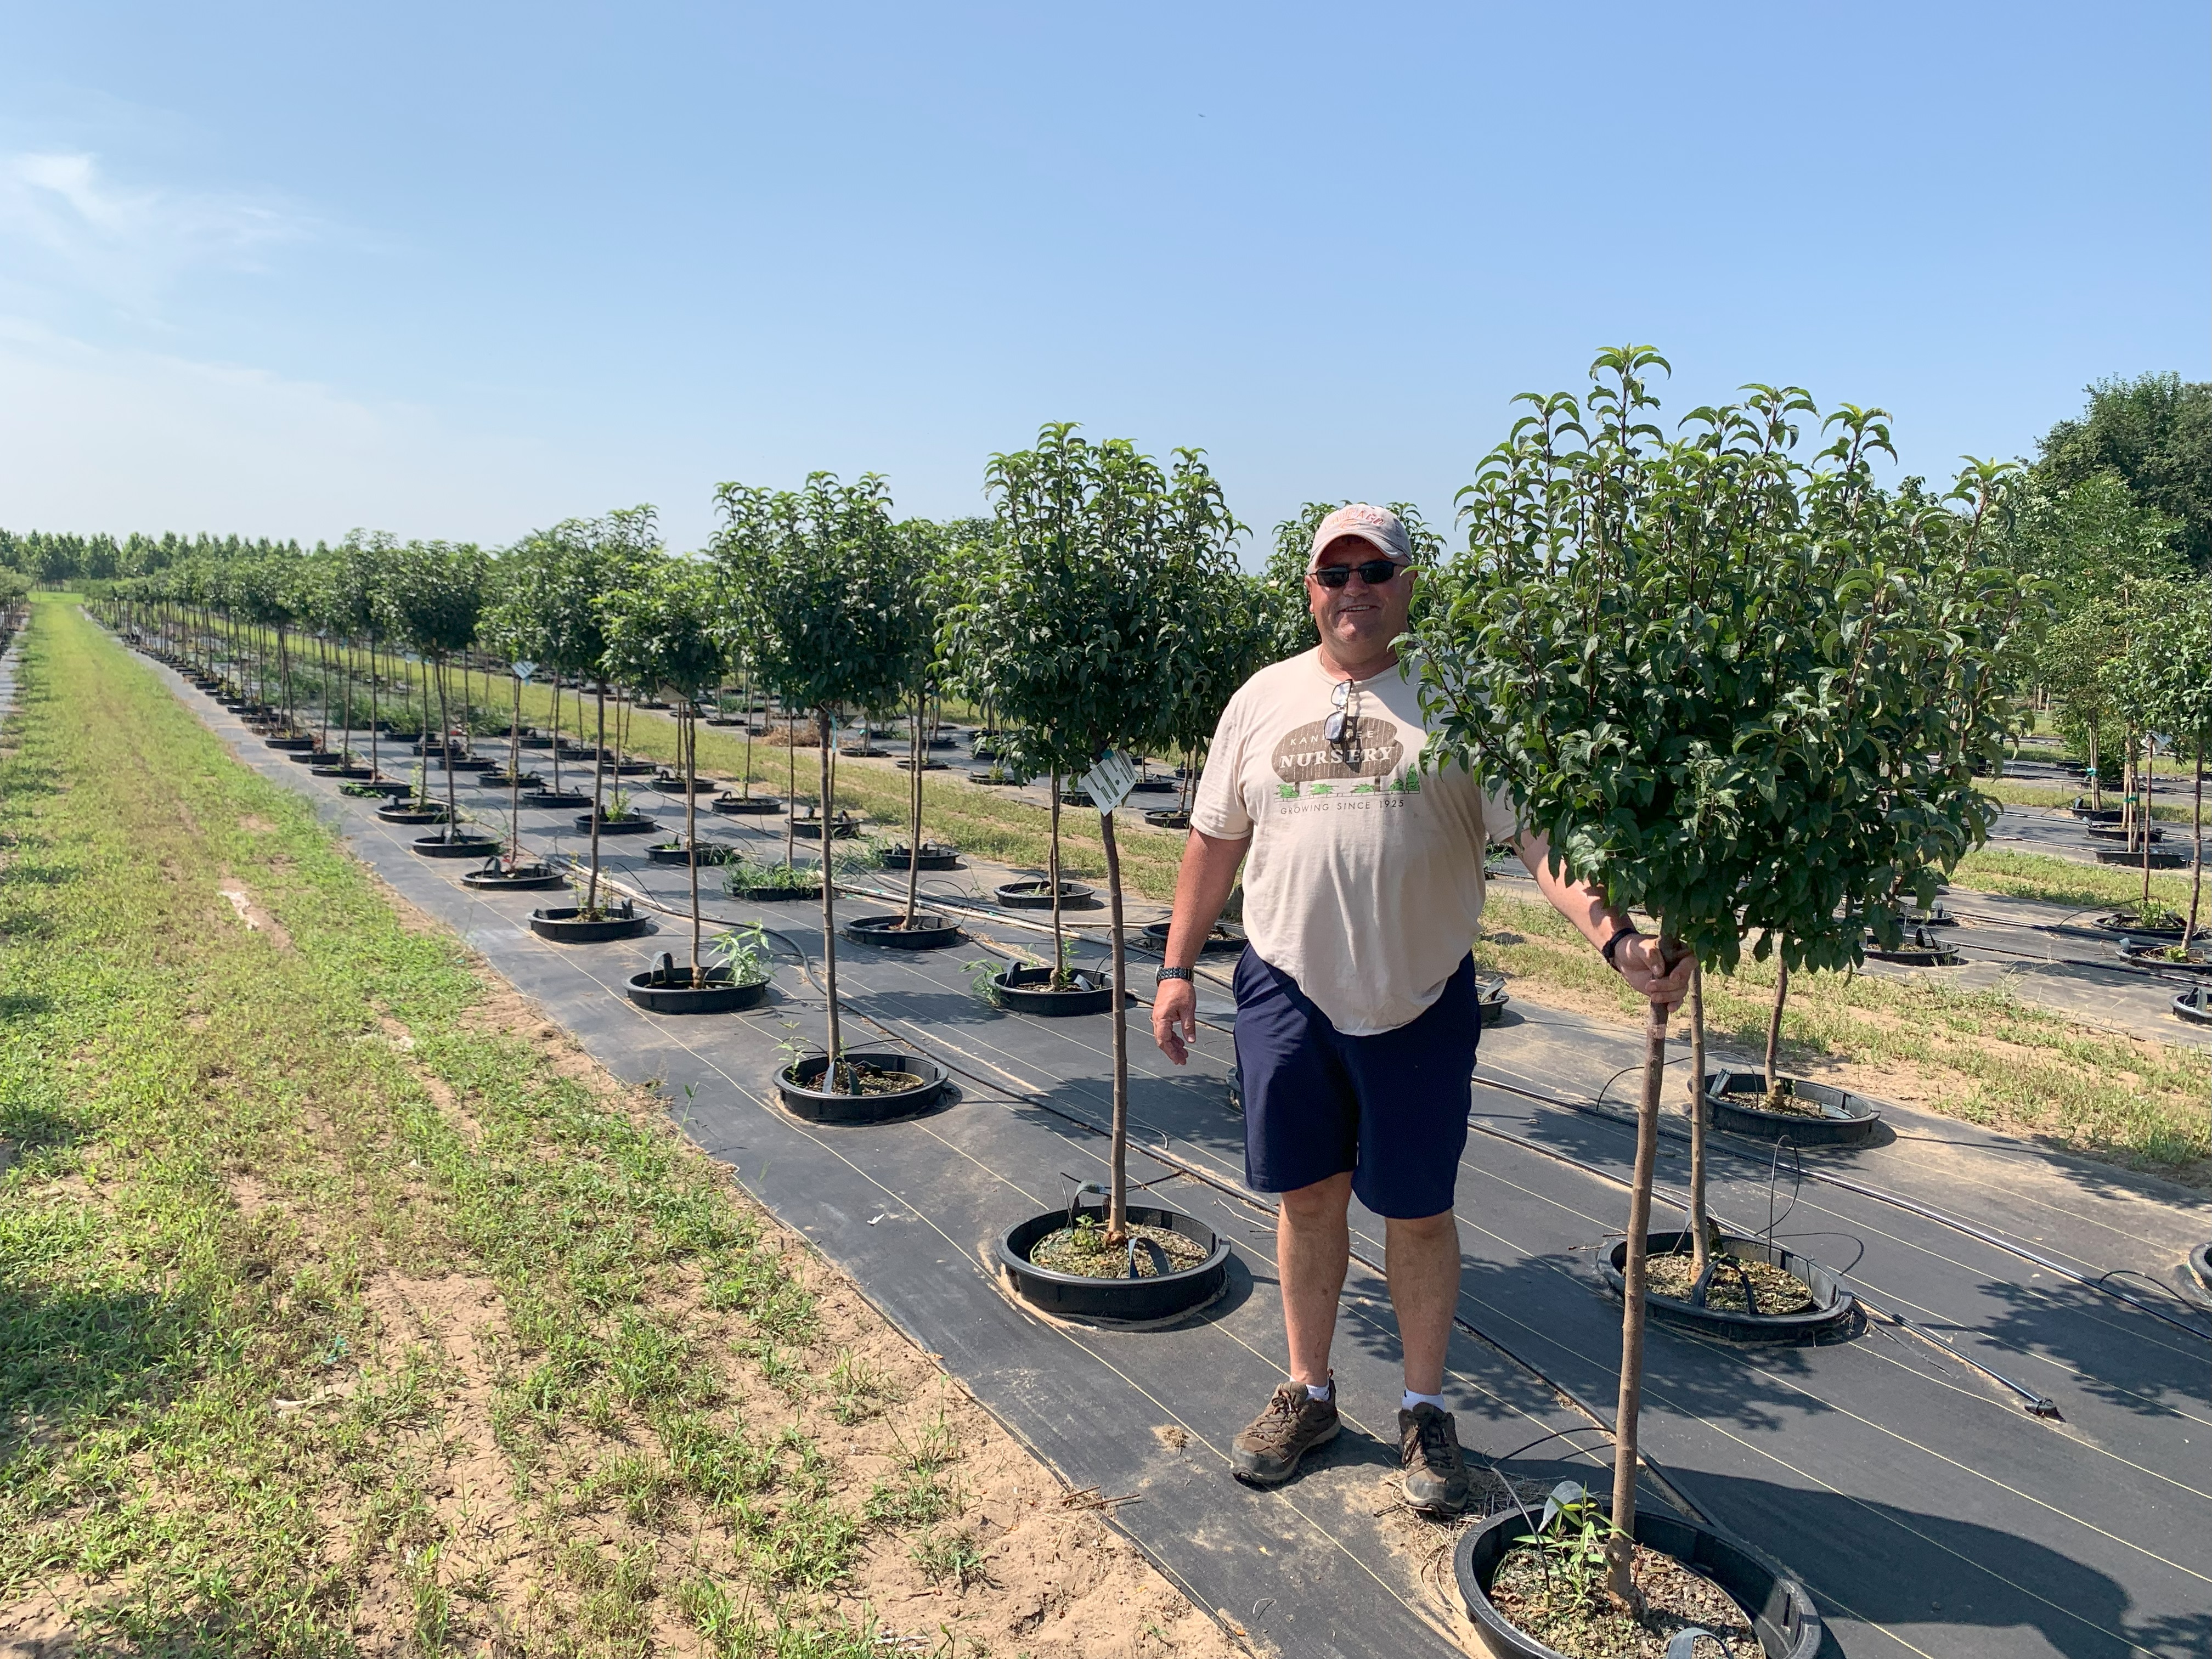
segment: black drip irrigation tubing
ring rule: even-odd
[[[2030,1248],[1915,1200],[1839,1176],[1811,1169],[1802,1177],[1896,1207],[1960,1233],[2082,1286],[2118,1300],[2194,1338],[2212,1342],[2212,1329],[2176,1318],[2148,1303],[2106,1282],[2128,1269],[2112,1270],[2092,1278]],[[1598,1104],[1573,1102],[1486,1077],[1486,1085],[1540,1103],[1625,1125],[1625,1119]],[[1619,1176],[1507,1132],[1477,1123],[1470,1127],[1589,1170],[1618,1183]],[[1660,1131],[1676,1139],[1685,1138],[1687,1131],[1662,1121]],[[2189,1306],[2188,1300],[2167,1290],[2165,1293]]]
[[[948,1073],[979,1085],[994,1102],[1019,1104],[1047,1113],[1097,1138],[1111,1139],[1111,1129],[1043,1096],[1010,1087],[949,1059],[910,1033],[903,1034],[868,1015],[854,1011],[853,1016],[891,1042],[909,1044]],[[1595,1408],[1528,1358],[1455,1310],[1452,1318],[1455,1328],[1486,1345],[1537,1381],[1569,1409],[1586,1419],[1587,1428],[1557,1431],[1544,1439],[1595,1431],[1612,1438],[1615,1430]],[[1163,1137],[1158,1148],[1131,1139],[1130,1147],[1168,1169],[1170,1174],[1142,1184],[1147,1188],[1178,1176],[1191,1179],[1273,1220],[1279,1206],[1166,1149],[1172,1138],[1165,1130],[1154,1130]],[[1664,1468],[1639,1448],[1639,1464],[1662,1495],[1686,1517],[1711,1528],[1717,1523],[1666,1474]],[[763,928],[799,957],[805,978],[820,992],[811,955],[787,936]],[[689,914],[611,881],[617,890],[660,913],[689,918]],[[1355,1247],[1350,1257],[1379,1278],[1388,1277],[1384,1265]]]

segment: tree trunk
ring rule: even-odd
[[[508,866],[511,871],[521,866],[519,817],[520,773],[520,744],[522,681],[518,675],[513,678],[512,713],[510,725],[509,788],[510,792],[510,847]]]
[[[691,917],[691,981],[694,989],[702,988],[705,982],[701,960],[702,921],[701,918],[696,827],[696,793],[692,787],[696,777],[696,705],[687,699],[680,706],[678,736],[682,754],[685,794],[684,832],[690,891]]]
[[[603,678],[595,682],[596,725],[592,798],[590,807],[589,867],[584,916],[588,919],[596,915],[600,866],[600,824],[605,759],[605,685]]]
[[[314,636],[316,657],[320,684],[320,695],[319,698],[319,734],[317,740],[318,752],[329,753],[327,739],[329,726],[328,693],[331,676],[328,663],[327,641],[319,631]]]
[[[1607,1595],[1618,1607],[1640,1613],[1643,1601],[1632,1573],[1638,1449],[1638,1427],[1646,1309],[1646,1255],[1657,1145],[1658,1115],[1664,1071],[1667,1013],[1654,1003],[1648,1010],[1644,1070],[1623,1273],[1624,1298],[1611,1534],[1606,1546]],[[1673,961],[1675,952],[1662,937],[1662,961]]]
[[[1707,1162],[1710,1109],[1706,1096],[1706,1057],[1705,1015],[1702,989],[1702,964],[1693,967],[1689,992],[1690,1016],[1692,1023],[1692,1074],[1690,1217],[1692,1242],[1692,1276],[1693,1285],[1702,1282],[1707,1267],[1709,1224],[1707,1212]]]
[[[1053,965],[1048,984],[1053,989],[1063,988],[1064,954],[1060,870],[1060,847],[1061,783],[1060,774],[1056,766],[1050,774],[1051,800],[1048,849],[1048,875],[1054,948]]]
[[[376,643],[373,635],[368,646],[369,668],[368,680],[371,696],[371,720],[369,730],[372,779],[380,779],[380,736],[379,672]]]
[[[557,793],[561,789],[561,689],[559,667],[556,665],[551,674],[551,746],[553,790]]]
[[[820,884],[828,1039],[823,1086],[826,1092],[841,1093],[837,1078],[841,1046],[836,970],[834,884],[830,878],[829,803],[832,787],[831,755],[834,745],[830,710],[825,707],[817,710],[821,744],[820,762],[822,857]]]
[[[787,791],[786,805],[787,839],[787,869],[795,868],[795,816],[797,806],[795,758],[797,726],[795,719],[787,718]]]
[[[1111,1000],[1113,1079],[1110,1149],[1110,1194],[1105,1243],[1117,1248],[1127,1242],[1127,1055],[1122,892],[1113,812],[1101,812],[1100,822],[1109,901],[1112,989]]]
[[[1777,947],[1778,981],[1769,1020],[1764,1060],[1764,1083],[1770,1098],[1779,1087],[1778,1050],[1784,1006],[1788,993],[1789,970]]]
[[[741,715],[744,728],[744,773],[740,788],[741,798],[750,799],[750,787],[753,754],[753,729],[751,724],[751,683],[749,667],[744,676],[741,700],[743,706]]]
[[[921,853],[922,794],[921,784],[923,763],[926,756],[923,731],[924,700],[919,693],[914,712],[910,746],[909,792],[909,866],[903,926],[908,928],[915,927],[918,903],[918,885]]]
[[[2200,734],[2196,746],[2192,816],[2193,865],[2191,906],[2181,944],[2186,951],[2197,929],[2199,916],[2203,883],[2204,749],[2204,736]]]
[[[2101,786],[2098,724],[2093,720],[2090,724],[2088,735],[2089,773],[2092,811],[2101,810]]]
[[[444,750],[442,757],[445,765],[448,814],[446,829],[446,837],[449,842],[454,838],[458,825],[455,774],[452,763],[453,758],[448,744]],[[446,665],[441,658],[433,663],[431,672],[437,686],[441,728],[448,722]]]
[[[2142,909],[2148,910],[2150,905],[2152,831],[2154,818],[2151,804],[2154,781],[2154,737],[2147,732],[2144,737],[2143,766],[2139,775],[2142,799],[2142,814],[2139,824],[2142,859]]]

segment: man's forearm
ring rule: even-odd
[[[1544,897],[1584,936],[1593,947],[1602,950],[1607,942],[1624,927],[1632,926],[1628,916],[1607,903],[1601,891],[1589,882],[1569,880],[1550,868],[1548,840],[1534,830],[1524,834],[1516,845]]]
[[[1194,966],[1226,902],[1250,839],[1218,839],[1194,830],[1190,832],[1178,876],[1165,957],[1165,966],[1185,968]]]

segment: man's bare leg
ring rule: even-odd
[[[1318,1389],[1329,1383],[1329,1352],[1349,1259],[1348,1206],[1352,1176],[1346,1172],[1281,1195],[1278,1234],[1278,1268],[1281,1282],[1291,1378]],[[1456,1267],[1455,1233],[1453,1265]]]
[[[1448,1210],[1437,1215],[1413,1219],[1389,1219],[1386,1224],[1386,1268],[1389,1292],[1400,1328],[1407,1390],[1414,1395],[1436,1395],[1442,1394],[1447,1348],[1460,1284],[1461,1256],[1455,1217]]]

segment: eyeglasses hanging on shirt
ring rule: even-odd
[[[1332,692],[1331,702],[1334,711],[1323,725],[1323,737],[1331,744],[1356,744],[1358,730],[1358,704],[1353,700],[1360,689],[1354,681],[1337,682]]]

